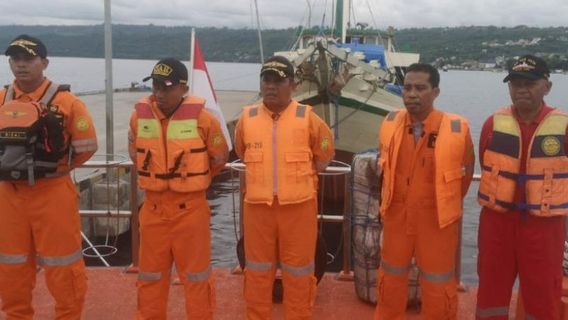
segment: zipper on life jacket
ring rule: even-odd
[[[277,167],[278,163],[277,158],[277,148],[278,150],[277,141],[277,122],[280,116],[279,114],[273,112],[272,117],[273,121],[272,140],[272,146],[273,168],[273,195],[276,196],[277,194],[278,188],[277,190],[278,182],[278,172]]]

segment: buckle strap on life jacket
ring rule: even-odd
[[[526,211],[529,210],[539,210],[542,205],[540,204],[530,204],[523,202],[517,203],[502,201],[504,200],[495,199],[494,202],[495,204],[507,209],[512,210]],[[549,205],[550,210],[560,209],[564,209],[568,208],[568,201],[560,204],[554,205]],[[485,194],[478,191],[478,197],[484,201],[491,202],[491,200],[489,196]]]
[[[519,182],[523,182],[529,180],[544,180],[545,176],[544,174],[518,174],[506,171],[499,170],[498,175],[508,179],[513,180]],[[568,178],[568,173],[555,173],[552,175],[552,179],[564,179]],[[485,171],[492,171],[491,167],[483,165],[482,168]]]
[[[49,105],[59,91],[69,91],[70,88],[69,85],[60,85],[54,82],[51,82],[46,90],[38,102],[44,105]],[[15,97],[15,90],[13,84],[10,84],[6,90],[6,93],[2,104],[12,101]]]

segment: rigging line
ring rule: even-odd
[[[361,102],[360,103],[358,107],[354,110],[346,115],[342,118],[338,120],[331,126],[329,127],[332,129],[339,126],[341,123],[345,121],[351,117],[356,113],[360,111],[364,105],[368,102],[373,94],[374,93],[376,92],[377,87],[375,87],[375,88],[366,99],[365,101]],[[337,100],[335,102],[339,103],[337,101]]]
[[[379,39],[381,39],[381,42],[384,42],[384,38],[382,35],[377,22],[376,21],[373,9],[369,0],[366,0],[367,8],[368,8],[372,23],[374,27],[374,28],[377,32]],[[393,50],[396,51],[394,43],[391,39]]]

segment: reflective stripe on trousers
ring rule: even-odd
[[[187,272],[186,275],[186,279],[191,282],[196,282],[205,281],[209,279],[211,272],[211,266],[209,266],[205,271],[201,272],[194,273],[192,272]]]
[[[509,307],[507,306],[502,306],[504,307],[483,308],[477,308],[476,311],[476,317],[484,319],[487,318],[502,316],[508,316],[509,311]]]
[[[64,266],[73,264],[73,263],[82,258],[82,252],[83,251],[79,250],[70,255],[64,256],[38,256],[38,264],[46,266]]]

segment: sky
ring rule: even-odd
[[[568,25],[568,0],[368,0],[352,0],[352,23],[362,22],[383,29],[389,26],[399,29],[415,27],[476,26],[494,25],[510,27],[520,25],[543,27]],[[112,23],[119,24],[158,25],[207,27],[256,28],[256,19],[254,13],[254,0],[111,0]],[[1,0],[0,5],[0,25],[52,25],[56,24],[71,25],[88,25],[104,23],[104,0],[19,0],[15,1]],[[257,0],[262,29],[279,29],[300,26],[329,25],[332,15],[331,4],[334,0]]]

